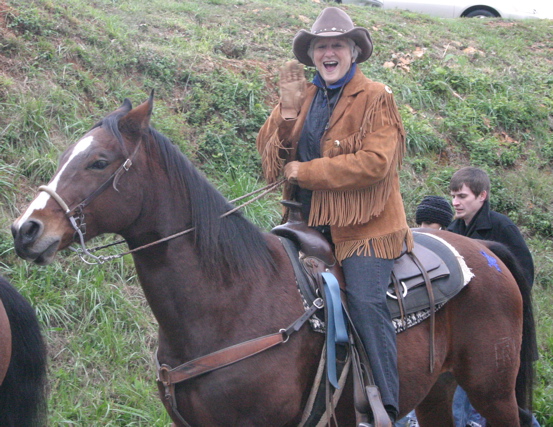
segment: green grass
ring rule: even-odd
[[[8,226],[55,170],[60,151],[84,134],[97,120],[120,105],[126,96],[138,105],[155,89],[154,126],[173,140],[230,200],[262,186],[259,157],[255,149],[255,136],[278,97],[278,68],[291,57],[291,39],[299,29],[309,27],[325,4],[306,0],[213,0],[209,1],[67,0],[5,0],[0,11],[0,269],[33,304],[43,325],[50,352],[50,425],[121,425],[166,426],[170,422],[158,398],[151,358],[156,346],[156,326],[127,257],[100,267],[87,266],[72,254],[63,253],[54,264],[45,268],[27,264],[15,257]],[[543,426],[553,426],[553,300],[553,213],[553,131],[553,79],[550,68],[553,28],[551,21],[445,20],[412,13],[344,5],[356,24],[369,28],[375,45],[374,56],[360,67],[367,75],[392,87],[408,132],[408,152],[401,175],[402,191],[411,226],[417,204],[426,194],[446,195],[450,175],[460,166],[478,165],[491,172],[493,208],[510,216],[526,235],[536,263],[535,299],[541,356],[537,369],[535,413]],[[261,228],[268,229],[280,222],[279,195],[275,193],[246,207],[245,214]]]

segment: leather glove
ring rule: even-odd
[[[284,173],[285,177],[289,182],[293,184],[297,184],[298,182],[297,180],[300,163],[299,161],[293,161],[286,164],[284,169]]]
[[[285,63],[285,64],[280,70],[280,93],[281,113],[283,118],[288,119],[295,119],[299,113],[305,97],[306,82],[303,64],[300,64],[297,60],[293,60]]]

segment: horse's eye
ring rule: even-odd
[[[88,169],[101,170],[105,169],[108,166],[109,162],[105,160],[97,160],[88,167]]]

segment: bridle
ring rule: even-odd
[[[78,253],[82,260],[88,264],[102,264],[106,261],[103,256],[94,256],[86,247],[84,237],[86,233],[86,225],[84,211],[85,207],[87,206],[111,185],[112,185],[115,191],[120,191],[116,188],[119,180],[124,173],[129,171],[133,163],[133,161],[142,143],[142,137],[131,154],[108,179],[80,202],[70,208],[60,195],[53,189],[47,186],[41,186],[37,189],[48,194],[59,204],[79,239],[81,245],[81,249],[69,248]],[[85,259],[84,255],[88,256],[97,261],[91,263]]]
[[[40,186],[38,190],[48,194],[60,205],[74,230],[80,244],[80,248],[70,247],[68,248],[77,253],[83,262],[90,265],[99,265],[104,263],[147,248],[176,238],[194,231],[195,226],[155,241],[119,254],[105,256],[103,255],[94,255],[92,252],[112,246],[124,243],[126,240],[120,240],[107,245],[100,246],[88,249],[85,242],[86,226],[84,210],[89,204],[101,194],[111,185],[118,192],[117,185],[122,175],[130,169],[133,164],[133,160],[141,144],[141,139],[133,152],[106,181],[80,202],[70,208],[60,195],[54,190],[47,186]],[[238,210],[255,201],[277,188],[285,182],[285,179],[275,182],[237,198],[229,201],[230,204],[256,194],[261,193],[248,201],[222,214],[220,218],[230,215]],[[93,261],[89,261],[84,257],[91,257]]]

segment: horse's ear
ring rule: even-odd
[[[131,101],[127,98],[125,98],[122,105],[121,105],[120,109],[123,110],[129,111],[132,109],[132,105]]]
[[[131,101],[127,98],[126,97],[120,107],[115,110],[114,113],[120,112],[124,114],[125,113],[127,113],[132,110],[132,105]]]
[[[153,98],[154,92],[153,89],[148,100],[131,110],[119,120],[119,128],[122,133],[127,132],[133,133],[146,131],[150,125],[150,120],[153,108]],[[128,101],[129,106],[131,105],[129,100],[125,99],[125,103],[123,105]]]

